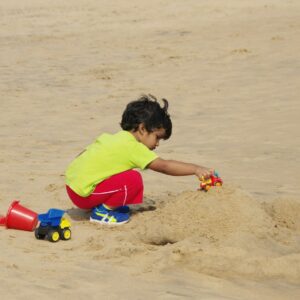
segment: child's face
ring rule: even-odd
[[[141,142],[151,150],[153,150],[160,145],[159,144],[161,138],[162,140],[165,135],[165,129],[163,128],[159,128],[161,129],[156,129],[151,132],[149,132],[146,130],[145,129],[139,137],[139,141]]]

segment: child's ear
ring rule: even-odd
[[[138,127],[138,130],[140,134],[143,134],[147,132],[146,128],[145,127],[144,123],[140,123]]]

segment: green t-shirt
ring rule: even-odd
[[[113,175],[135,168],[145,169],[147,165],[157,158],[157,155],[143,144],[137,141],[135,137],[128,131],[121,131],[115,134],[103,134],[98,137],[95,142],[88,146],[85,151],[72,162],[68,167],[66,173],[66,184],[80,196],[85,197],[91,194],[97,184]]]

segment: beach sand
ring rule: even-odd
[[[50,208],[64,209],[72,223],[72,240],[55,243],[37,240],[32,232],[0,228],[0,293],[2,299],[85,299],[300,299],[300,137],[299,133],[300,93],[300,4],[297,0],[210,1],[174,0],[132,1],[76,0],[64,3],[57,0],[12,0],[0,4],[0,138],[0,214],[5,215],[10,203],[17,198],[23,206],[43,214]],[[65,193],[64,172],[71,160],[101,133],[118,131],[122,112],[127,103],[143,93],[169,99],[174,131],[170,140],[162,142],[156,153],[163,158],[193,162],[217,169],[224,181],[223,187],[211,189],[208,193],[198,191],[199,181],[194,176],[173,177],[148,171],[142,171],[145,188],[144,204],[133,208],[131,221],[123,226],[110,228],[89,223],[89,211],[82,211],[73,206]]]

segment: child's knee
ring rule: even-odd
[[[128,171],[130,175],[130,181],[133,186],[135,186],[135,188],[139,190],[143,190],[144,186],[143,185],[143,180],[141,175],[140,172],[139,172],[135,170],[132,170]]]

